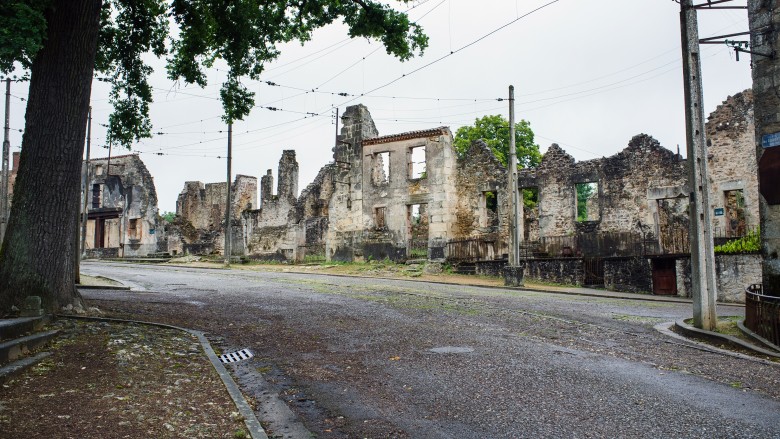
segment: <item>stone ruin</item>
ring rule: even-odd
[[[271,169],[261,178],[259,204],[255,177],[237,176],[232,186],[231,220],[233,256],[282,261],[361,261],[387,259],[402,261],[413,259],[446,260],[486,275],[499,272],[508,252],[508,201],[505,169],[483,142],[475,142],[465,156],[459,158],[452,145],[453,135],[447,127],[380,136],[366,106],[349,106],[341,118],[343,126],[333,151],[333,159],[298,196],[298,168],[295,151],[284,151],[279,162],[276,194]],[[688,195],[686,159],[642,133],[632,138],[625,149],[613,156],[578,162],[555,143],[548,149],[538,167],[520,170],[518,185],[524,196],[521,249],[526,260],[526,277],[556,282],[604,286],[611,289],[686,295],[690,289],[687,262]],[[751,91],[731,96],[711,114],[707,127],[712,192],[713,226],[723,240],[744,235],[758,225],[756,172]],[[226,183],[187,182],[177,202],[176,221],[169,226],[160,249],[175,254],[222,253],[224,245]],[[719,271],[732,273],[737,285],[757,282],[753,254],[738,261],[719,257]],[[731,291],[724,298],[738,300],[739,292]],[[722,290],[736,290],[722,281]]]

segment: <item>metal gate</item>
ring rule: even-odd
[[[583,285],[593,287],[599,286],[604,287],[604,258],[583,258],[583,268],[584,274]]]

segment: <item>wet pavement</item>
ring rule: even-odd
[[[151,320],[208,331],[210,340],[225,349],[250,348],[256,356],[236,366],[235,373],[244,393],[258,401],[258,415],[271,434],[294,438],[312,435],[327,438],[365,437],[432,438],[607,437],[780,437],[780,366],[707,352],[655,332],[653,324],[691,316],[691,304],[569,295],[395,280],[340,277],[321,275],[84,262],[82,272],[118,279],[133,287],[133,291],[83,290],[84,297],[105,311],[140,320]],[[743,315],[744,307],[719,305],[719,315]]]

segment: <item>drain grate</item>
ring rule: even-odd
[[[220,361],[223,363],[232,363],[252,358],[253,354],[247,349],[243,349],[238,351],[225,354],[219,356]]]

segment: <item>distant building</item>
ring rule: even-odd
[[[92,159],[87,163],[88,175],[88,183],[86,188],[88,221],[86,229],[85,250],[86,258],[102,258],[147,256],[157,251],[157,238],[156,233],[158,217],[157,195],[152,176],[138,155],[124,155],[107,158]]]

